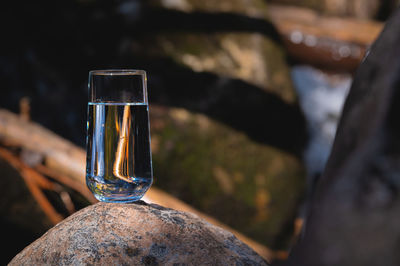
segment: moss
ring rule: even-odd
[[[290,77],[289,68],[286,63],[284,50],[280,48],[277,44],[269,40],[265,40],[262,53],[266,62],[270,62],[271,66],[269,69],[270,75],[270,85],[271,89],[275,90],[275,93],[281,96],[285,101],[290,102],[294,102],[297,97]]]
[[[296,102],[296,95],[290,79],[289,70],[286,62],[285,53],[282,47],[266,37],[257,33],[194,33],[177,32],[173,33],[163,33],[149,39],[142,45],[147,47],[139,50],[146,51],[152,56],[159,55],[170,58],[178,64],[192,69],[198,72],[209,72],[236,79],[240,79],[278,96],[286,102],[291,103]]]
[[[268,146],[256,143],[243,134],[200,115],[193,114],[180,109],[171,109],[167,112],[159,110],[155,107],[151,107],[152,122],[163,121],[165,126],[152,130],[152,137],[158,139],[158,147],[153,156],[155,175],[155,185],[174,195],[202,211],[210,214],[225,223],[269,246],[273,246],[295,214],[304,189],[304,171],[297,159],[290,155]],[[287,240],[288,236],[282,238]],[[175,115],[180,113],[185,115]]]

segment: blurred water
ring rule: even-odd
[[[300,105],[306,118],[310,139],[303,155],[307,170],[309,187],[315,182],[315,178],[321,174],[324,168],[330,152],[343,105],[351,84],[352,78],[350,74],[327,74],[310,66],[300,65],[292,68],[291,74],[299,99]]]

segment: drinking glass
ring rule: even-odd
[[[139,200],[151,186],[153,178],[152,173],[152,163],[150,143],[149,114],[146,79],[146,71],[125,69],[123,70],[100,70],[90,71],[88,84],[89,92],[87,129],[87,158],[86,181],[88,187],[98,200],[106,202],[131,202]]]

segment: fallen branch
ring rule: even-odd
[[[54,208],[42,191],[41,188],[50,190],[54,189],[55,185],[49,181],[44,177],[27,166],[11,153],[4,148],[0,148],[0,157],[1,157],[17,170],[19,171],[32,195],[36,200],[42,209],[53,224],[56,224],[64,219]]]
[[[89,202],[94,203],[99,202],[87,188],[86,186],[83,186],[81,182],[77,182],[75,179],[71,179],[70,177],[63,175],[56,171],[43,165],[38,165],[34,167],[36,168],[35,169],[42,174],[48,176],[69,187],[73,189],[78,192],[86,198]]]
[[[44,159],[44,164],[48,167],[85,185],[85,168],[86,156],[83,150],[70,142],[58,136],[52,132],[35,123],[25,121],[16,115],[6,110],[0,110],[0,141],[9,145],[20,147],[27,150],[33,151],[41,155]]]
[[[348,18],[323,16],[310,9],[297,7],[275,5],[269,4],[267,14],[276,27],[284,40],[289,54],[303,62],[337,70],[353,71],[358,65],[364,56],[367,49],[377,37],[383,28],[383,23],[374,21]]]

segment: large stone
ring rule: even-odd
[[[269,20],[267,14],[268,6],[264,0],[225,0],[214,2],[195,0],[154,0],[147,2],[144,6],[148,11],[149,25],[152,16],[163,21],[161,29],[133,40],[132,45],[135,56],[147,55],[147,58],[167,58],[178,64],[199,73],[204,72],[211,73],[224,78],[239,79],[273,94],[290,104],[297,103],[296,95],[291,82],[285,52],[279,34]]]
[[[167,209],[157,205],[150,205],[140,202],[136,204],[119,204],[99,203],[88,207],[76,213],[58,224],[16,256],[9,265],[150,265],[267,265],[265,261],[246,245],[240,241],[232,234],[222,229],[212,225],[192,214]]]
[[[291,82],[285,53],[278,33],[273,25],[269,21],[267,13],[267,4],[261,0],[226,0],[214,2],[195,0],[155,0],[145,5],[149,10],[148,17],[160,15],[165,22],[163,27],[168,30],[161,30],[140,38],[133,40],[133,51],[136,56],[146,55],[150,58],[164,57],[172,59],[176,64],[184,66],[196,72],[205,72],[212,73],[225,78],[239,79],[258,87],[279,97],[287,103],[296,103],[296,95]],[[153,7],[157,7],[157,12],[151,11]],[[172,27],[172,31],[167,29]]]
[[[134,46],[138,53],[147,53],[149,57],[159,56],[171,58],[176,63],[191,69],[196,72],[207,72],[216,74],[220,76],[243,80],[247,83],[258,87],[277,96],[288,103],[295,103],[297,99],[291,81],[284,51],[275,41],[260,33],[254,32],[196,33],[182,32],[176,33],[160,33],[156,35],[152,35],[148,38],[139,46]]]
[[[222,222],[270,247],[279,248],[287,248],[294,218],[304,192],[305,181],[303,168],[300,161],[292,155],[267,145],[257,143],[244,134],[224,125],[201,114],[189,112],[184,109],[150,106],[155,185],[170,193],[198,209],[215,217]]]

